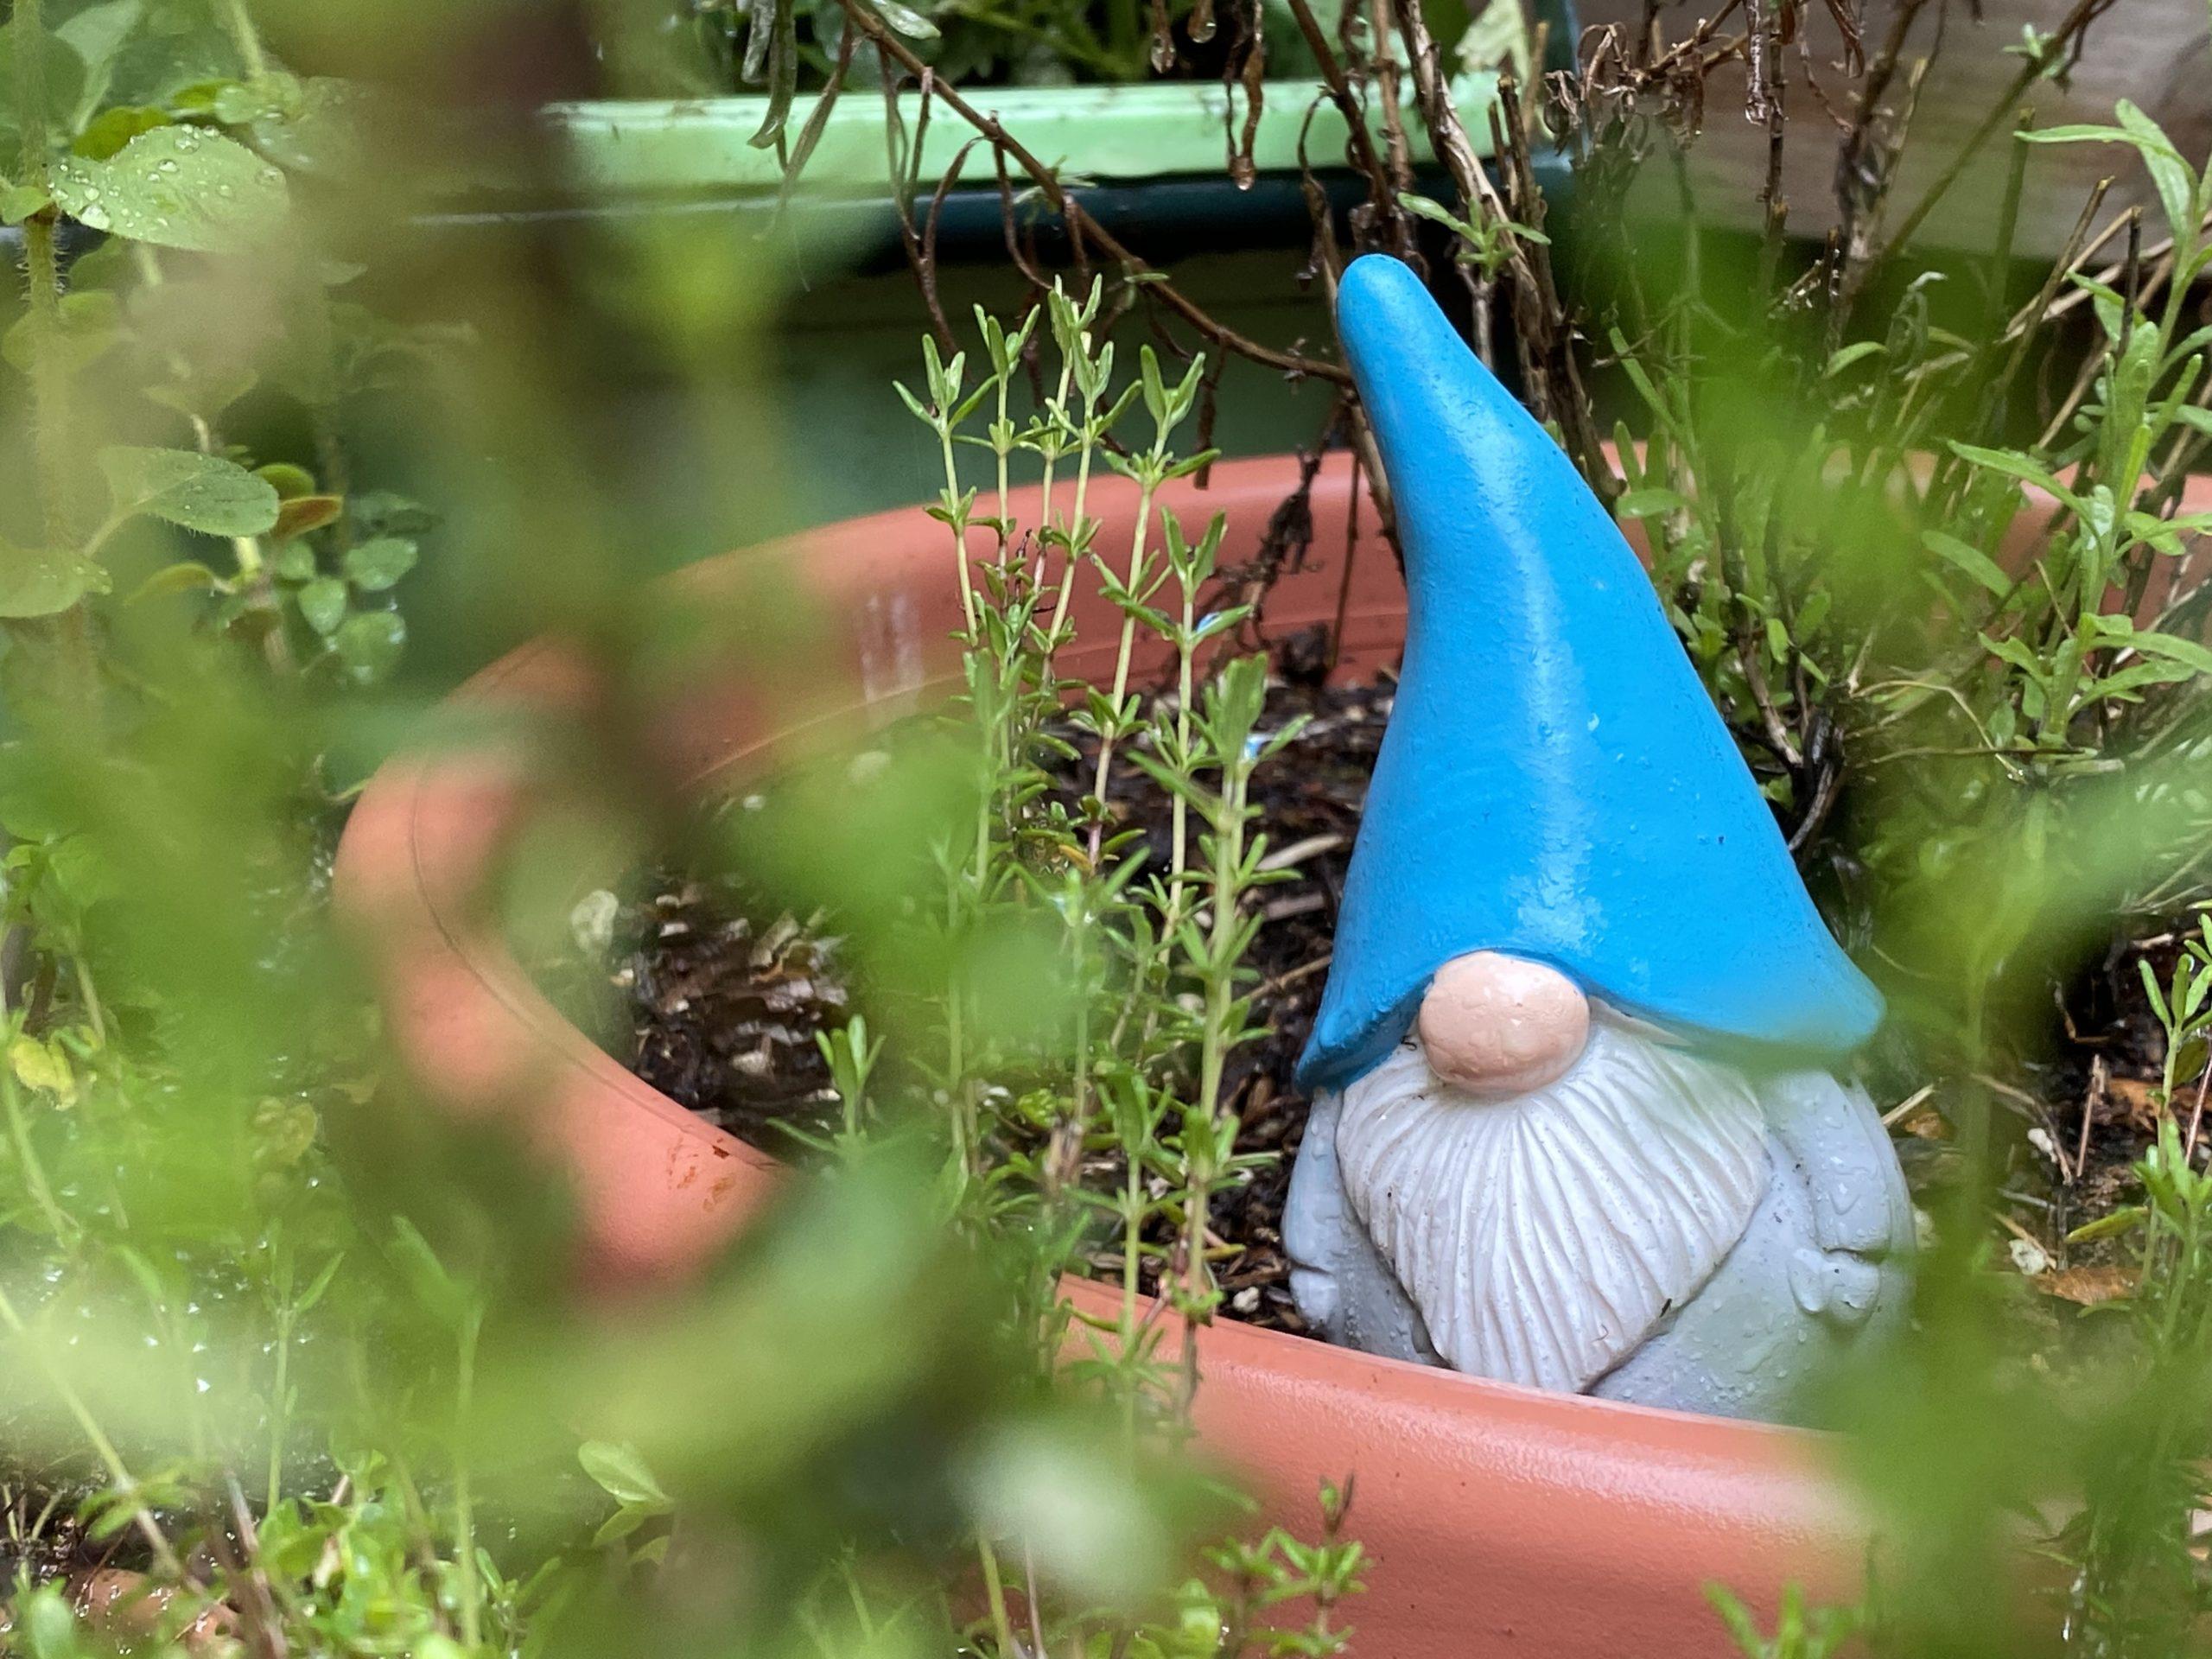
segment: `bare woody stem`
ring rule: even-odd
[[[1869,262],[1870,267],[1885,263],[1907,243],[1960,178],[1972,161],[2044,72],[2041,60],[2031,60],[2020,69],[1945,168]],[[2114,0],[2077,0],[2049,41],[2050,54],[2072,50],[2089,25],[2114,3]]]
[[[1348,151],[1356,168],[1369,182],[1378,215],[1385,225],[1397,226],[1403,216],[1392,189],[1394,169],[1388,168],[1375,147],[1362,104],[1353,92],[1344,68],[1306,0],[1289,0],[1290,10],[1319,65],[1331,99],[1346,124]],[[1390,84],[1395,92],[1395,73]]]
[[[1161,274],[1109,232],[1063,186],[1056,172],[1008,133],[996,118],[982,111],[942,80],[932,80],[932,96],[1029,175],[1073,234],[1124,267],[1130,275],[1156,278]],[[1267,346],[1219,322],[1166,281],[1154,280],[1145,285],[1154,296],[1221,349],[1287,373],[1349,385],[1349,372],[1339,365]],[[919,80],[929,73],[928,67],[861,0],[838,0],[849,22],[875,44],[880,53]]]

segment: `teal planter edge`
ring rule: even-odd
[[[1226,171],[1230,136],[1246,119],[1243,99],[1214,82],[1130,86],[983,89],[963,94],[1070,182],[1221,175]],[[586,196],[632,196],[779,190],[783,171],[775,149],[750,143],[767,110],[766,98],[735,97],[682,101],[596,101],[550,105],[544,116],[565,149],[570,184]],[[801,186],[809,196],[880,194],[891,183],[883,99],[873,90],[847,92],[830,111]],[[1267,82],[1252,151],[1260,172],[1295,172],[1303,130],[1306,155],[1319,171],[1339,167],[1348,125],[1319,80]],[[932,188],[974,133],[941,105],[931,111],[918,176]],[[1496,95],[1494,74],[1461,76],[1454,86],[1462,111],[1484,111]],[[969,151],[960,181],[995,188],[996,171],[986,145]],[[1478,155],[1491,151],[1488,121],[1475,118],[1468,129]],[[918,92],[901,94],[900,113],[910,135],[919,109]],[[1425,136],[1408,124],[1414,162],[1431,160]],[[804,126],[811,106],[803,99],[791,115],[791,138]]]

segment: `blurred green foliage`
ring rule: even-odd
[[[870,1080],[872,1046],[857,1022],[824,1034],[849,1089],[847,1128],[818,1179],[794,1187],[704,1283],[613,1324],[578,1299],[557,1179],[505,1134],[426,1110],[385,1052],[372,996],[327,906],[328,856],[345,804],[365,767],[401,733],[448,742],[501,741],[539,769],[580,826],[643,849],[675,833],[690,804],[642,759],[631,729],[704,652],[751,648],[761,664],[810,661],[791,595],[705,610],[634,588],[624,557],[631,493],[667,478],[611,477],[579,360],[556,349],[579,317],[685,377],[693,391],[663,437],[705,455],[755,453],[763,416],[749,376],[756,314],[747,251],[665,223],[609,226],[584,238],[574,290],[546,280],[525,238],[462,265],[436,240],[381,234],[406,222],[417,165],[456,125],[392,118],[393,97],[295,73],[270,42],[388,71],[398,42],[381,19],[240,4],[32,4],[9,21],[16,148],[5,207],[27,251],[10,412],[0,823],[8,833],[0,1325],[11,1374],[26,1381],[0,1409],[0,1483],[13,1526],[10,1643],[41,1655],[237,1640],[257,1649],[435,1654],[735,1647],[751,1652],[1015,1649],[1011,1624],[1141,1652],[1330,1650],[1326,1610],[1355,1588],[1357,1547],[1278,1533],[1198,1559],[1236,1511],[1226,1487],[1154,1445],[1192,1381],[1130,1319],[1098,1333],[1089,1369],[1053,1363],[1065,1319],[1052,1283],[1090,1227],[984,1148],[982,1060],[1007,1045],[1058,1040],[1052,1012],[1010,1027],[972,1016],[993,982],[1032,982],[1007,889],[1029,879],[993,808],[1018,816],[1049,695],[1046,618],[1023,607],[1018,560],[992,572],[974,706],[913,756],[899,816],[846,842],[805,824],[747,853],[834,893],[906,968],[908,1012],[886,1027],[945,1058]],[[403,597],[435,594],[498,633],[556,629],[604,672],[603,721],[582,729],[486,715],[431,716],[410,680]],[[1237,1038],[1234,938],[1207,945],[1216,990],[1206,1016],[1154,1040],[1217,1056]],[[758,480],[704,472],[687,507],[709,534],[746,523]],[[1162,1171],[1182,1171],[1166,1101],[1126,1122]],[[1215,873],[1219,929],[1236,924],[1249,860]],[[1211,719],[1248,728],[1260,682],[1249,668]],[[984,835],[947,873],[944,808]],[[1186,1200],[1140,1184],[1133,1230]],[[1162,442],[1191,409],[1147,382]],[[1233,837],[1243,820],[1214,790],[1195,809]],[[918,892],[952,908],[919,931],[900,920]],[[942,1085],[963,1104],[949,1120],[913,1105]],[[1243,776],[1255,762],[1240,735],[1212,739]],[[399,302],[372,308],[346,296],[380,278]],[[1317,1600],[1319,1635],[1276,1605]]]
[[[817,624],[770,570],[724,606],[637,585],[641,525],[728,543],[759,519],[785,438],[753,373],[776,296],[753,247],[674,214],[441,243],[414,223],[455,162],[540,177],[556,164],[502,105],[535,96],[531,33],[504,7],[264,0],[16,0],[0,38],[0,217],[21,234],[0,449],[0,824],[6,831],[0,1118],[0,1503],[18,1577],[9,1643],[39,1656],[167,1644],[213,1618],[258,1649],[372,1654],[576,1651],[1327,1653],[1357,1624],[1358,1511],[1324,1492],[1312,1534],[1219,1543],[1241,1521],[1221,1481],[1175,1454],[1198,1378],[1169,1337],[1215,1317],[1208,1205],[1249,1173],[1220,1085],[1251,1024],[1246,959],[1266,858],[1249,784],[1289,734],[1265,723],[1266,667],[1224,649],[1242,617],[1210,606],[1221,531],[1154,512],[1159,486],[1204,467],[1204,360],[1108,337],[1147,281],[1045,288],[1037,308],[929,346],[906,403],[943,460],[947,583],[964,583],[965,680],[956,707],[903,736],[871,790],[839,765],[795,770],[771,811],[708,851],[849,927],[868,1011],[821,1039],[840,1105],[815,1164],[704,1281],[608,1319],[574,1294],[570,1196],[506,1134],[429,1111],[385,1049],[369,984],[327,910],[328,851],[346,798],[393,742],[497,743],[539,779],[548,811],[506,862],[516,929],[566,927],[580,862],[615,868],[696,837],[691,803],[652,764],[644,711],[709,657],[742,653],[766,681],[818,673]],[[1761,261],[1730,271],[1645,240],[1594,340],[1630,385],[1618,511],[1645,531],[1669,612],[1850,940],[1875,959],[1904,1017],[1875,1075],[1897,1096],[1938,1084],[1960,1173],[1935,1198],[1911,1340],[1832,1387],[1840,1452],[1883,1522],[1878,1598],[1847,1613],[1737,1585],[1715,1618],[1749,1652],[2159,1654],[2195,1645],[2205,1584],[2192,1533],[2212,1432],[2212,1192],[2200,1142],[2211,836],[2204,582],[2183,563],[2207,521],[2183,496],[2208,434],[2202,165],[2123,105],[2113,127],[2033,133],[2032,141],[2124,145],[2153,181],[2164,238],[2014,296],[1999,275],[1962,307],[1921,279],[1872,334]],[[2053,1244],[2123,1242],[2133,1288],[2023,1357],[2021,1299],[1991,1218],[2012,1153],[1999,1084],[2052,1045],[2051,993],[2113,941],[2178,922],[2196,939],[2147,980],[2166,1046],[2140,1200]],[[409,615],[474,650],[545,631],[575,642],[602,694],[581,721],[425,707],[455,664],[410,663]],[[1149,20],[953,6],[932,13],[947,70],[1013,75],[1030,39],[1103,75],[1140,72]],[[1399,193],[1499,283],[1550,245],[1536,225]],[[1095,571],[1123,615],[1110,682],[1063,684],[1068,582]],[[1144,770],[1176,802],[1173,855],[1150,868],[1100,804],[1116,767]],[[2033,442],[2006,423],[2069,315],[2094,332]],[[1130,475],[1145,499],[1131,546],[1099,548],[1085,493],[1101,467]],[[648,423],[603,393],[612,359],[650,361],[684,390]],[[1116,1314],[1072,1313],[1058,1276],[1102,1260],[1122,1289]],[[743,76],[727,8],[701,8],[709,77]],[[1148,703],[1131,689],[1137,643],[1173,663],[1176,695]],[[1080,741],[1094,782],[1071,808],[1044,780]],[[1047,479],[1041,522],[1012,521],[1009,465]],[[603,8],[617,57],[671,18]],[[1599,213],[1573,251],[1636,232]],[[796,41],[795,5],[745,19]],[[96,1563],[148,1575],[95,1597]]]

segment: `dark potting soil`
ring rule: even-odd
[[[571,1012],[596,1001],[600,1039],[640,1077],[718,1126],[779,1156],[804,1153],[795,1135],[824,1128],[836,1106],[815,1034],[846,1020],[851,999],[829,918],[795,917],[752,901],[728,880],[658,873],[613,896],[594,895],[579,912],[582,949],[597,955],[595,997],[579,995],[576,963],[537,964],[541,978]],[[1271,854],[1298,874],[1262,893],[1265,918],[1248,961],[1255,976],[1254,1021],[1265,1033],[1235,1053],[1224,1077],[1224,1098],[1240,1119],[1239,1151],[1276,1154],[1246,1183],[1216,1196],[1211,1228],[1236,1253],[1217,1262],[1217,1274],[1236,1317],[1285,1329],[1302,1328],[1289,1297],[1278,1228],[1289,1173],[1308,1109],[1289,1079],[1320,999],[1350,849],[1392,696],[1389,682],[1356,686],[1277,685],[1270,693],[1269,728],[1303,714],[1308,722],[1290,747],[1258,772],[1254,793]],[[1166,862],[1172,810],[1166,792],[1132,766],[1116,767],[1109,796],[1122,824],[1142,831],[1157,867]],[[1090,740],[1069,734],[1079,753],[1055,773],[1068,806],[1088,787],[1096,751]]]
[[[569,1009],[596,1001],[602,1043],[643,1079],[728,1132],[779,1156],[804,1156],[802,1135],[824,1128],[836,1107],[816,1034],[845,1021],[851,1000],[830,918],[792,917],[736,888],[728,880],[659,874],[639,878],[624,894],[593,896],[599,910],[576,961],[538,966]],[[1915,1199],[1929,1203],[1959,1172],[1952,1137],[1964,1090],[1981,1089],[1994,1103],[2002,1172],[1998,1213],[2012,1264],[2038,1293],[2024,1305],[2031,1333],[2129,1289],[2134,1243],[2124,1236],[2068,1245],[2067,1234],[2140,1198],[2131,1167],[2155,1138],[2162,1038],[2140,989],[2139,960],[2168,975],[2179,944],[2172,934],[2120,943],[2059,1000],[2050,1046],[2005,1076],[1928,1081],[1892,1044],[1872,1084],[1892,1128]],[[1231,1253],[1216,1262],[1230,1313],[1247,1321],[1294,1331],[1303,1327],[1290,1299],[1279,1230],[1290,1166],[1304,1130],[1308,1104],[1290,1081],[1325,985],[1342,881],[1391,699],[1391,683],[1322,688],[1303,675],[1270,690],[1269,726],[1303,714],[1309,721],[1292,746],[1257,774],[1254,794],[1269,848],[1297,876],[1264,892],[1264,919],[1249,960],[1255,977],[1254,1021],[1264,1033],[1230,1058],[1223,1086],[1240,1123],[1239,1151],[1274,1155],[1248,1182],[1216,1195],[1210,1224]],[[1166,861],[1171,805],[1166,791],[1132,766],[1117,768],[1109,796],[1119,823],[1142,832],[1157,862]],[[1071,808],[1092,773],[1090,741],[1075,738],[1079,754],[1056,774]],[[1118,1272],[1118,1256],[1099,1255],[1100,1271]]]

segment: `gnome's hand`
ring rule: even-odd
[[[1417,1026],[1431,1068],[1440,1078],[1479,1095],[1507,1099],[1546,1086],[1566,1076],[1585,1049],[1590,1030],[1588,999],[1571,979],[1541,963],[1484,950],[1454,958],[1438,970],[1420,1007]]]

